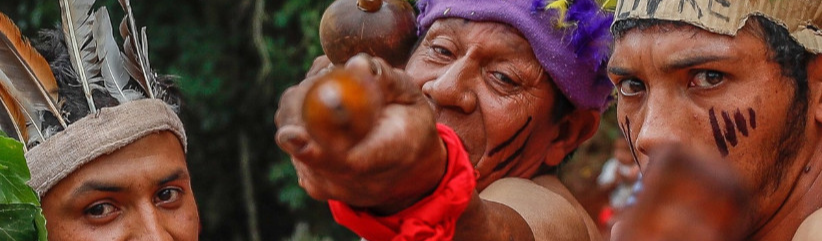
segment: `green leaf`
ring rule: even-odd
[[[35,222],[36,217],[39,213],[39,208],[36,206],[28,204],[5,204],[0,206],[0,240],[23,241],[37,240],[38,231]]]
[[[45,226],[46,222],[41,209],[38,196],[26,183],[30,178],[30,173],[26,163],[23,151],[23,145],[13,139],[0,136],[0,240],[36,240],[47,241],[47,232]]]
[[[0,204],[37,204],[39,199],[36,194],[26,183],[30,178],[30,174],[24,157],[22,144],[12,139],[4,137],[0,137],[0,191]]]

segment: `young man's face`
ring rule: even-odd
[[[42,200],[50,240],[197,240],[199,232],[199,216],[190,184],[190,180],[182,147],[176,136],[168,131],[149,135],[110,154],[95,159],[76,170],[48,191]]]
[[[643,169],[649,165],[647,155],[662,144],[677,143],[708,158],[727,161],[739,173],[746,188],[754,193],[753,225],[760,225],[773,215],[786,198],[805,164],[795,160],[808,156],[808,148],[802,148],[807,122],[810,118],[802,103],[808,104],[805,99],[795,100],[795,81],[783,74],[778,64],[771,60],[769,49],[762,36],[753,33],[760,27],[751,21],[734,37],[715,34],[688,25],[682,26],[661,25],[642,30],[631,29],[616,41],[613,55],[609,64],[609,75],[619,92],[618,115],[621,128],[628,138]]]

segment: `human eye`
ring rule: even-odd
[[[513,79],[507,75],[501,72],[493,72],[490,74],[494,77],[493,78],[504,84],[514,86],[518,86],[519,84]]]
[[[158,191],[155,195],[154,199],[154,203],[158,205],[167,205],[173,203],[174,203],[180,199],[182,195],[182,190],[179,188],[174,187],[172,188],[165,188]]]
[[[435,45],[431,47],[431,50],[437,55],[444,57],[452,57],[454,56],[453,52],[444,47]]]
[[[116,214],[120,211],[117,207],[112,204],[108,202],[101,202],[92,204],[83,211],[85,216],[90,219],[99,222],[104,222],[109,220],[116,216]]]
[[[636,96],[643,93],[645,90],[646,92],[646,87],[644,83],[636,79],[631,78],[633,79],[627,79],[620,81],[618,85],[618,89],[621,95],[626,96]]]
[[[725,80],[725,74],[717,71],[705,70],[701,70],[696,73],[689,84],[689,87],[711,88],[720,84]]]
[[[436,37],[431,40],[426,42],[425,45],[428,49],[428,58],[434,62],[442,63],[446,63],[456,58],[456,45],[446,37]]]

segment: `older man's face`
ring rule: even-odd
[[[410,59],[406,69],[414,82],[420,86],[437,114],[437,121],[453,128],[463,140],[472,161],[481,175],[479,182],[480,188],[503,176],[528,176],[533,174],[545,158],[552,141],[557,137],[556,127],[550,116],[558,93],[534,55],[529,44],[516,29],[503,24],[488,22],[472,22],[461,19],[442,19],[434,23]]]
[[[753,33],[759,26],[751,21],[734,37],[714,34],[694,27],[662,25],[643,30],[637,29],[631,30],[617,40],[612,58],[609,64],[609,75],[619,92],[618,117],[622,128],[629,140],[642,167],[647,169],[648,161],[647,155],[663,144],[678,143],[708,158],[728,161],[740,175],[746,188],[754,193],[753,225],[760,225],[773,215],[785,200],[805,164],[796,160],[807,155],[810,148],[803,148],[806,122],[811,118],[803,107],[807,100],[795,100],[795,85],[792,79],[783,75],[779,65],[771,60],[769,49],[762,37]]]

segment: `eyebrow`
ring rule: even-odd
[[[625,68],[619,67],[609,67],[608,70],[608,72],[615,75],[626,76],[633,75],[633,71],[630,70]]]
[[[80,187],[75,190],[72,194],[75,198],[80,196],[85,193],[93,191],[106,192],[111,192],[115,193],[124,191],[125,187],[116,184],[100,182],[100,181],[91,180],[83,183]],[[183,169],[178,169],[171,174],[160,179],[155,183],[159,186],[164,185],[170,182],[190,177]]]
[[[706,55],[708,56],[703,55],[703,56],[686,57],[684,58],[678,59],[671,61],[662,67],[662,71],[669,72],[676,70],[688,68],[699,65],[711,62],[721,61],[726,60],[732,58],[727,56],[711,55]]]
[[[176,171],[171,174],[166,176],[155,183],[159,186],[164,185],[170,182],[182,179],[187,178],[189,177],[187,173],[182,169],[177,169]]]
[[[114,184],[106,183],[95,181],[88,181],[83,183],[80,187],[73,192],[72,196],[77,197],[87,192],[93,191],[108,192],[122,192],[125,188],[121,186]]]

